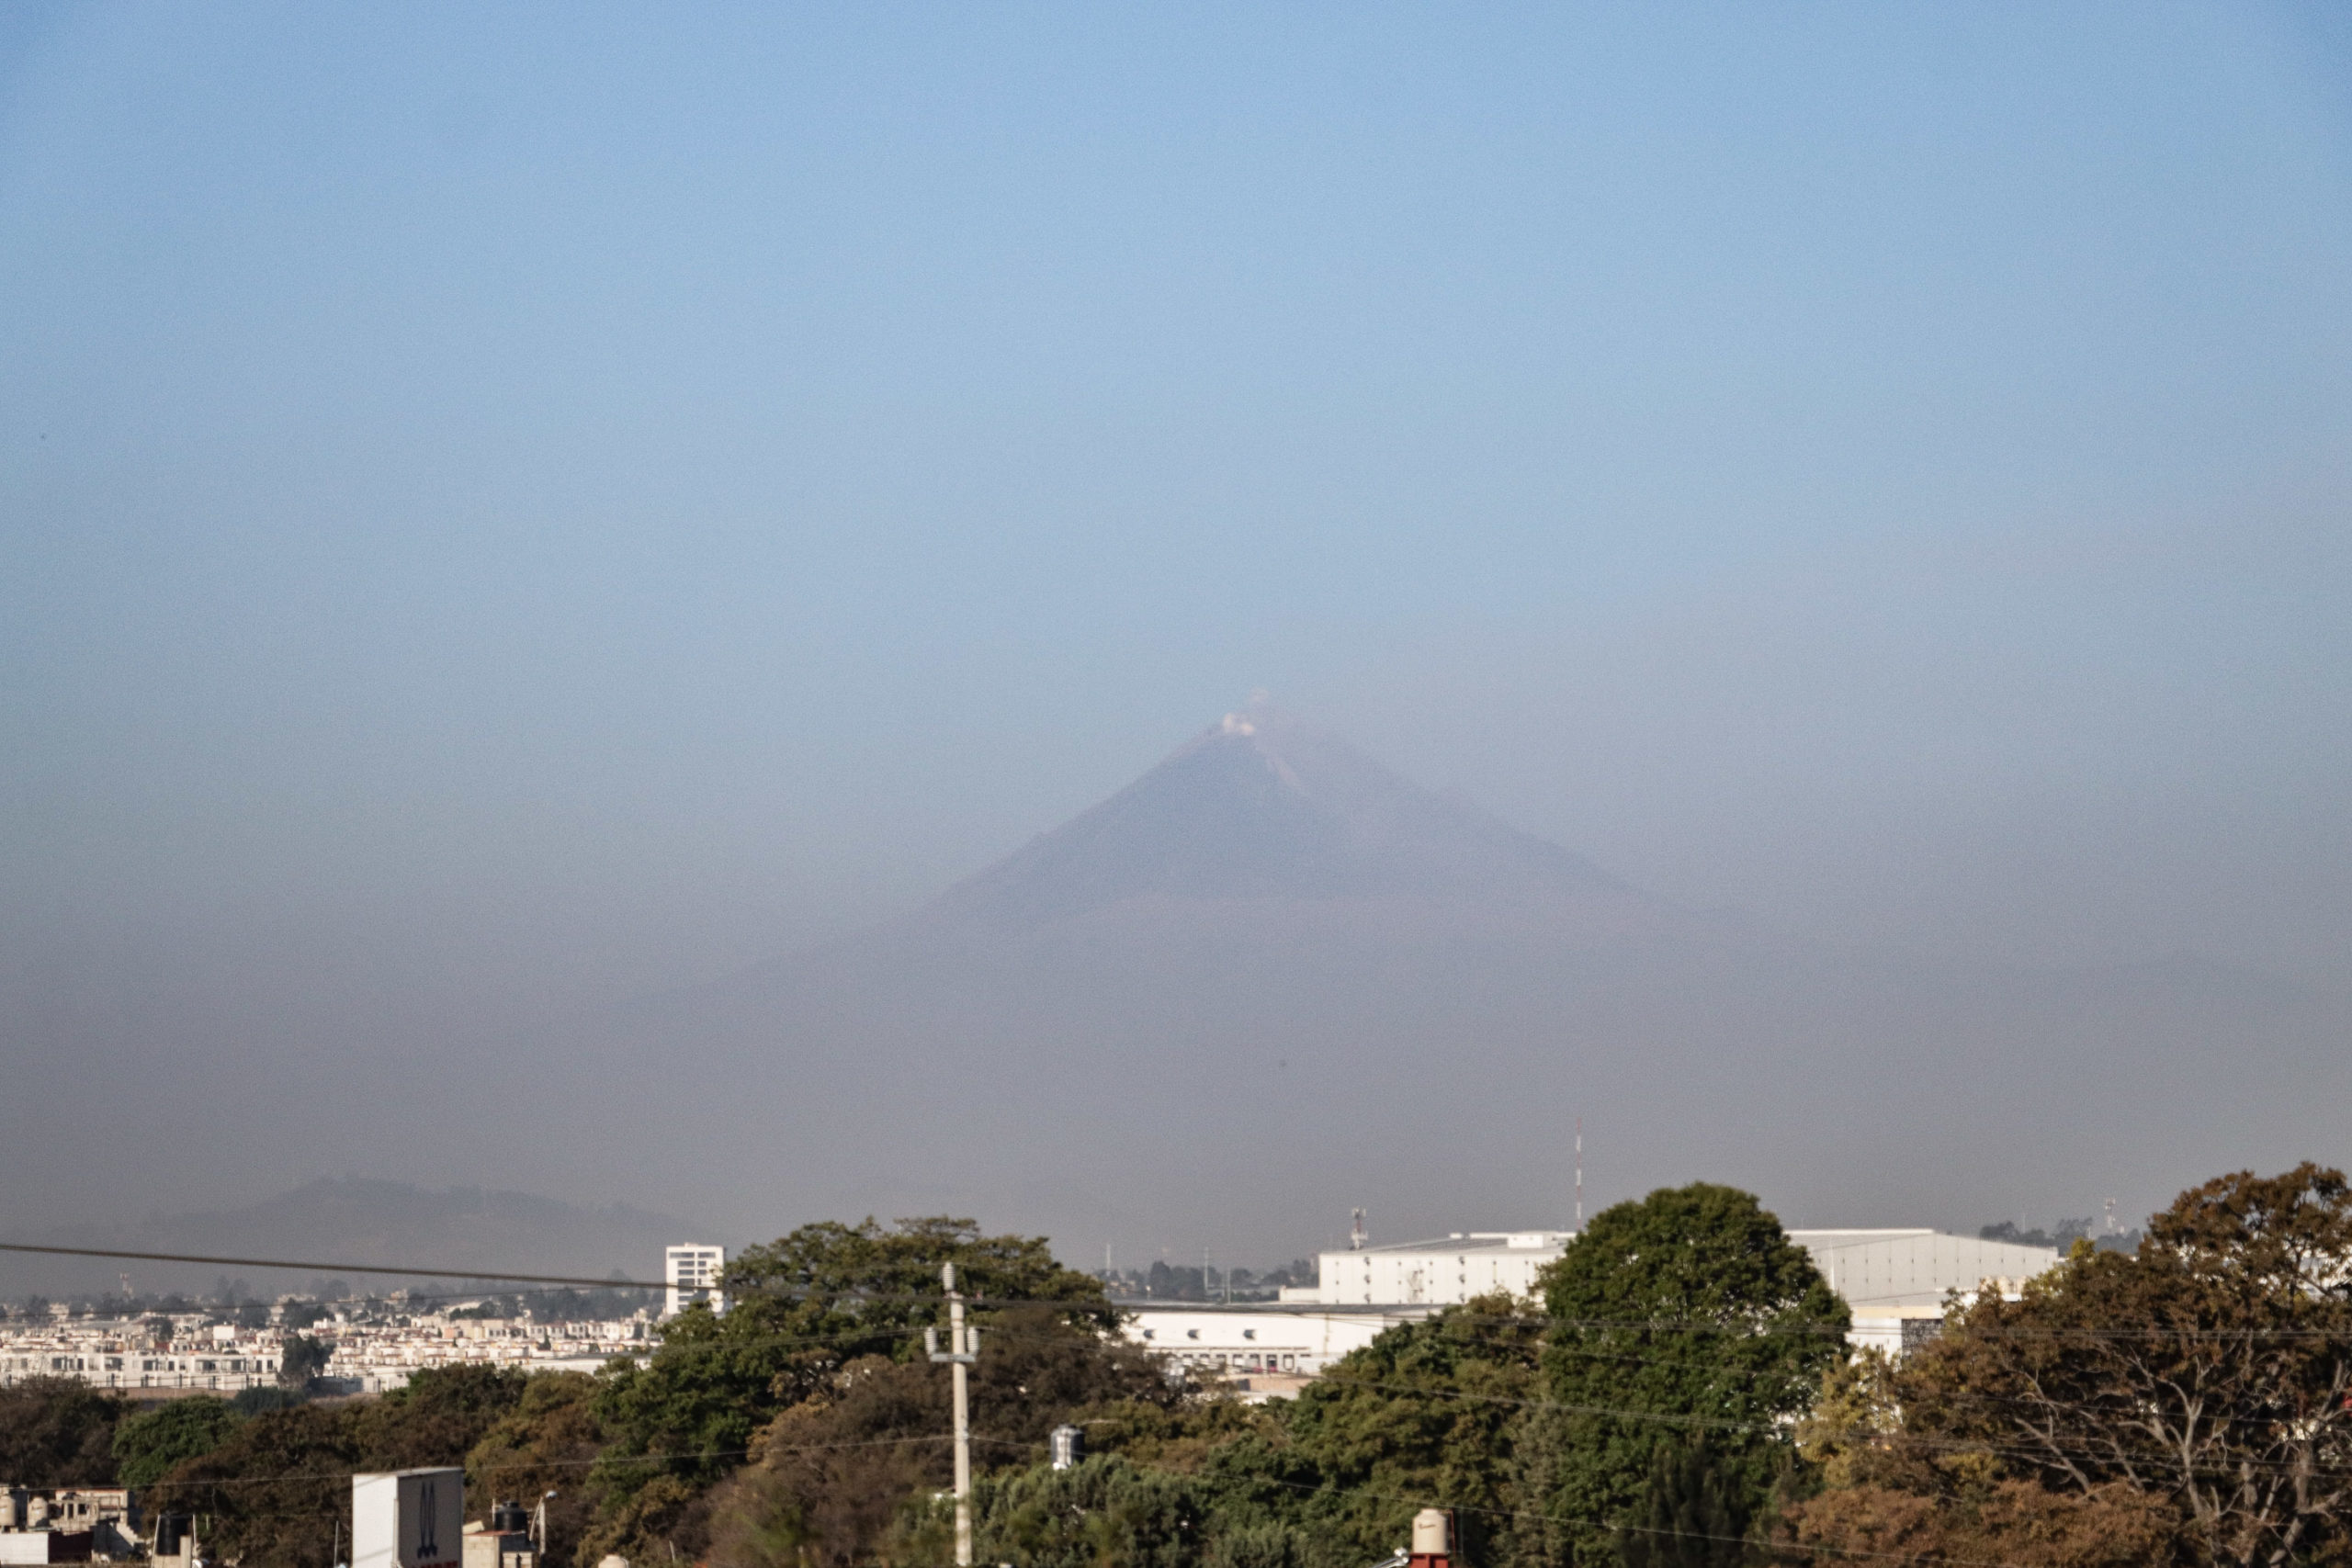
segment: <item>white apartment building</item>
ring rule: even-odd
[[[718,1288],[727,1260],[724,1248],[715,1244],[677,1244],[665,1248],[665,1281],[668,1287],[663,1316],[674,1316],[695,1300],[707,1301],[714,1312],[725,1312],[727,1300]]]
[[[0,1387],[35,1377],[67,1377],[107,1390],[198,1391],[228,1396],[243,1390],[277,1385],[284,1349],[277,1331],[232,1328],[192,1318],[178,1323],[169,1338],[158,1338],[147,1320],[74,1319],[28,1325],[0,1325]],[[648,1324],[637,1319],[604,1322],[455,1319],[433,1314],[395,1322],[354,1322],[339,1317],[316,1324],[308,1331],[327,1345],[330,1356],[321,1375],[347,1393],[377,1393],[402,1387],[419,1370],[457,1364],[483,1363],[537,1371],[596,1371],[616,1356],[643,1357],[651,1348]]]
[[[108,1389],[189,1389],[227,1393],[277,1383],[283,1348],[274,1331],[255,1331],[204,1324],[199,1316],[172,1318],[173,1333],[160,1337],[146,1320],[54,1319],[46,1323],[0,1327],[0,1386],[36,1377],[65,1377]]]
[[[349,1393],[379,1393],[403,1387],[418,1371],[454,1365],[486,1364],[526,1371],[596,1371],[617,1356],[641,1359],[653,1348],[646,1323],[639,1320],[568,1323],[531,1320],[452,1320],[435,1316],[397,1324],[322,1324],[317,1331],[330,1345],[331,1354],[322,1375]]]

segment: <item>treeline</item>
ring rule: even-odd
[[[1170,1380],[1163,1364],[1117,1339],[1101,1280],[1062,1268],[1039,1239],[986,1235],[964,1220],[812,1225],[744,1255],[730,1270],[731,1311],[683,1314],[643,1365],[617,1362],[594,1377],[456,1369],[424,1374],[395,1396],[245,1415],[207,1400],[134,1416],[88,1391],[6,1394],[0,1459],[26,1483],[140,1476],[155,1504],[198,1513],[211,1551],[254,1568],[325,1568],[356,1470],[463,1462],[476,1516],[494,1498],[548,1503],[550,1568],[584,1568],[605,1555],[735,1568],[923,1568],[950,1560],[947,1380],[922,1348],[939,1311],[938,1265],[956,1261],[983,1331],[973,1382],[978,1560],[1039,1568],[1366,1568],[1402,1544],[1417,1509],[1453,1509],[1464,1568],[1850,1562],[2075,1568],[2352,1563],[2352,1202],[2341,1175],[2307,1166],[2279,1177],[2229,1176],[2181,1195],[2128,1254],[2082,1245],[2019,1300],[1956,1303],[1940,1337],[1898,1364],[1846,1351],[1847,1310],[1755,1198],[1702,1183],[1603,1211],[1547,1276],[1540,1303],[1492,1297],[1388,1333],[1288,1401],[1254,1405]],[[1084,1430],[1090,1457],[1066,1472],[1046,1464],[1047,1432],[1067,1421]]]

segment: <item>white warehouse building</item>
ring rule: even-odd
[[[1281,1302],[1247,1303],[1123,1303],[1126,1337],[1196,1371],[1237,1379],[1250,1393],[1286,1393],[1386,1329],[1487,1294],[1534,1295],[1542,1269],[1558,1259],[1575,1236],[1570,1231],[1459,1233],[1429,1240],[1320,1253],[1317,1286],[1283,1290]],[[2059,1259],[2054,1250],[1908,1229],[1789,1230],[1788,1239],[1806,1248],[1824,1278],[1853,1312],[1850,1343],[1898,1352],[1940,1322],[1947,1292],[1994,1290],[2008,1297]]]
[[[1441,1239],[1319,1253],[1317,1287],[1284,1292],[1285,1299],[1312,1299],[1327,1304],[1461,1304],[1476,1296],[1503,1292],[1524,1296],[1535,1292],[1537,1273],[1559,1258],[1575,1234],[1559,1231],[1457,1233]]]
[[[1831,1288],[1857,1310],[1935,1310],[1926,1315],[1939,1315],[1947,1292],[1993,1288],[2007,1295],[2058,1261],[2055,1250],[1951,1235],[1925,1228],[1788,1231],[1788,1239],[1806,1248]],[[1576,1233],[1557,1231],[1458,1233],[1443,1238],[1321,1253],[1317,1287],[1283,1292],[1285,1301],[1316,1301],[1329,1305],[1448,1305],[1499,1292],[1523,1296],[1535,1293],[1539,1272],[1559,1258]]]
[[[1849,1342],[1897,1353],[1940,1323],[1947,1293],[1993,1291],[2013,1299],[2026,1281],[2055,1265],[2061,1256],[2053,1249],[1958,1236],[1923,1229],[1792,1230],[1789,1237],[1807,1248],[1825,1280],[1853,1312]]]

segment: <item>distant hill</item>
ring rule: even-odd
[[[1743,919],[1682,910],[1460,800],[1419,787],[1309,725],[1259,708],[1227,716],[1125,789],[891,925],[575,1025],[541,1043],[583,1077],[641,1085],[628,1110],[637,1135],[682,1150],[755,1211],[807,1217],[952,1211],[1050,1233],[1080,1260],[1113,1238],[1182,1247],[1216,1239],[1238,1261],[1336,1237],[1352,1203],[1371,1205],[1376,1235],[1564,1224],[1570,1216],[1569,1127],[1582,1115],[1596,1193],[1709,1177],[1763,1191],[1794,1224],[1959,1223],[2031,1193],[2168,1195],[2178,1181],[2243,1163],[2279,1165],[2334,1147],[2348,1076],[2344,1001],[2198,962],[2059,971],[1951,964],[1799,941]]]
[[[150,1218],[123,1227],[74,1226],[6,1239],[72,1246],[371,1265],[398,1264],[478,1270],[485,1279],[514,1272],[660,1279],[663,1247],[674,1241],[712,1239],[684,1221],[621,1205],[593,1209],[522,1192],[458,1188],[434,1190],[395,1181],[347,1178],[318,1180],[245,1208]],[[258,1292],[309,1289],[318,1275],[130,1260],[101,1261],[0,1253],[0,1294],[37,1289],[50,1294],[117,1289],[122,1273],[141,1292],[209,1292],[222,1275],[243,1280]],[[389,1289],[401,1281],[386,1276],[352,1274],[350,1284]]]

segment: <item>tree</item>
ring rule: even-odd
[[[603,1378],[595,1412],[612,1441],[594,1480],[602,1494],[616,1499],[666,1472],[701,1490],[743,1463],[753,1434],[784,1408],[821,1393],[840,1368],[868,1356],[905,1360],[920,1352],[920,1329],[943,1320],[941,1264],[956,1263],[960,1291],[976,1299],[975,1321],[988,1325],[1007,1303],[1049,1303],[1062,1321],[1108,1331],[1117,1320],[1096,1279],[1059,1266],[1044,1238],[981,1235],[975,1221],[944,1217],[904,1220],[887,1229],[870,1218],[856,1226],[830,1222],[807,1225],[769,1245],[750,1248],[729,1265],[725,1277],[732,1305],[721,1315],[697,1304],[665,1325],[662,1345],[643,1367],[616,1365]]]
[[[1788,1459],[1787,1426],[1807,1409],[1826,1367],[1842,1359],[1849,1313],[1811,1263],[1752,1195],[1701,1182],[1603,1210],[1545,1274],[1544,1291],[1551,1325],[1543,1364],[1553,1405],[1528,1433],[1531,1477],[1578,1562],[1600,1562],[1615,1554],[1609,1529],[1643,1506],[1660,1437],[1705,1438],[1731,1498],[1750,1513],[1762,1505]]]
[[[0,1389],[0,1483],[37,1487],[106,1485],[114,1481],[116,1466],[112,1444],[116,1428],[130,1408],[119,1396],[96,1391],[77,1379],[33,1377]]]
[[[530,1380],[522,1371],[476,1364],[459,1364],[419,1371],[404,1386],[355,1409],[353,1438],[369,1467],[383,1470],[462,1464],[472,1449],[521,1402]]]
[[[279,1314],[280,1326],[288,1333],[298,1333],[332,1315],[331,1309],[321,1303],[296,1299],[287,1301],[281,1304]]]
[[[2086,1495],[2064,1495],[2017,1479],[1988,1479],[1939,1496],[1873,1483],[1830,1490],[1788,1510],[1781,1535],[1787,1551],[1778,1560],[1806,1568],[1841,1560],[1876,1564],[1878,1568],[1934,1568],[1961,1563],[1999,1564],[2003,1568],[2144,1568],[2177,1562],[2177,1519],[2162,1504],[2118,1484]]]
[[[124,1419],[115,1430],[111,1446],[117,1463],[116,1483],[141,1489],[154,1484],[179,1463],[212,1451],[241,1425],[244,1417],[225,1401],[207,1396],[194,1396],[164,1401],[153,1410]]]
[[[460,1464],[489,1430],[519,1404],[527,1381],[521,1372],[473,1364],[419,1371],[403,1388],[369,1402],[347,1405],[305,1404],[262,1411],[231,1427],[214,1446],[173,1466],[146,1501],[150,1511],[200,1515],[205,1542],[220,1557],[251,1568],[313,1568],[329,1562],[338,1519],[347,1537],[351,1472]],[[245,1390],[279,1396],[283,1390]]]
[[[241,1416],[251,1416],[269,1411],[287,1409],[307,1402],[307,1393],[279,1385],[254,1385],[242,1390],[232,1396],[229,1402],[232,1409]]]
[[[249,1568],[317,1568],[329,1562],[338,1524],[348,1540],[350,1473],[367,1467],[354,1433],[356,1423],[349,1407],[308,1404],[263,1414],[240,1423],[217,1447],[176,1465],[141,1503],[148,1512],[199,1515],[201,1537],[210,1557]]]
[[[1619,1527],[1617,1544],[1623,1568],[1737,1568],[1747,1560],[1748,1511],[1736,1479],[1726,1475],[1702,1437],[1688,1442],[1668,1438],[1657,1442],[1641,1508]]]
[[[307,1390],[314,1379],[323,1374],[332,1354],[332,1348],[320,1339],[289,1331],[283,1337],[279,1380],[284,1387],[294,1390]]]
[[[2342,1173],[2307,1163],[2276,1178],[2240,1172],[2193,1188],[2153,1221],[2135,1253],[2101,1252],[2080,1241],[2064,1263],[2009,1303],[1989,1293],[1951,1314],[1942,1335],[1905,1367],[1897,1382],[1915,1491],[1932,1492],[1966,1465],[2085,1499],[2122,1488],[2176,1509],[2200,1560],[2248,1568],[2352,1554],[2352,1194]]]
[[[1209,1532],[1211,1504],[1200,1484],[1189,1478],[1137,1468],[1115,1455],[1091,1457],[1068,1471],[1035,1467],[975,1483],[976,1551],[979,1560],[1017,1562],[1028,1568],[1092,1568],[1111,1562],[1125,1568],[1198,1568]],[[924,1524],[934,1540],[952,1517],[944,1507],[914,1511],[915,1535]]]
[[[910,1495],[946,1486],[950,1479],[948,1376],[925,1359],[900,1361],[875,1355],[840,1368],[824,1391],[785,1410],[752,1439],[757,1462],[725,1485],[714,1502],[713,1561],[737,1568],[756,1568],[788,1548],[796,1563],[804,1556],[811,1568],[841,1568],[873,1557]],[[1051,1427],[1102,1410],[1173,1406],[1182,1397],[1146,1352],[1068,1324],[1053,1309],[1008,1307],[985,1335],[971,1375],[971,1404],[980,1431],[975,1465],[982,1471],[1044,1460]]]
[[[1218,1484],[1221,1508],[1292,1525],[1363,1562],[1374,1561],[1408,1540],[1414,1513],[1435,1500],[1457,1510],[1460,1536],[1455,1557],[1477,1568],[1533,1550],[1512,1526],[1541,1499],[1529,1498],[1515,1461],[1516,1442],[1530,1409],[1543,1396],[1537,1366],[1544,1321],[1509,1296],[1497,1294],[1389,1330],[1334,1365],[1280,1413],[1277,1432],[1244,1436],[1219,1450],[1204,1472]]]
[[[544,1500],[546,1526],[543,1560],[548,1568],[560,1568],[578,1560],[576,1549],[593,1516],[593,1501],[582,1484],[604,1440],[594,1413],[595,1380],[579,1372],[551,1372],[532,1376],[514,1406],[494,1422],[466,1456],[469,1495],[481,1509],[503,1498],[536,1507]]]

